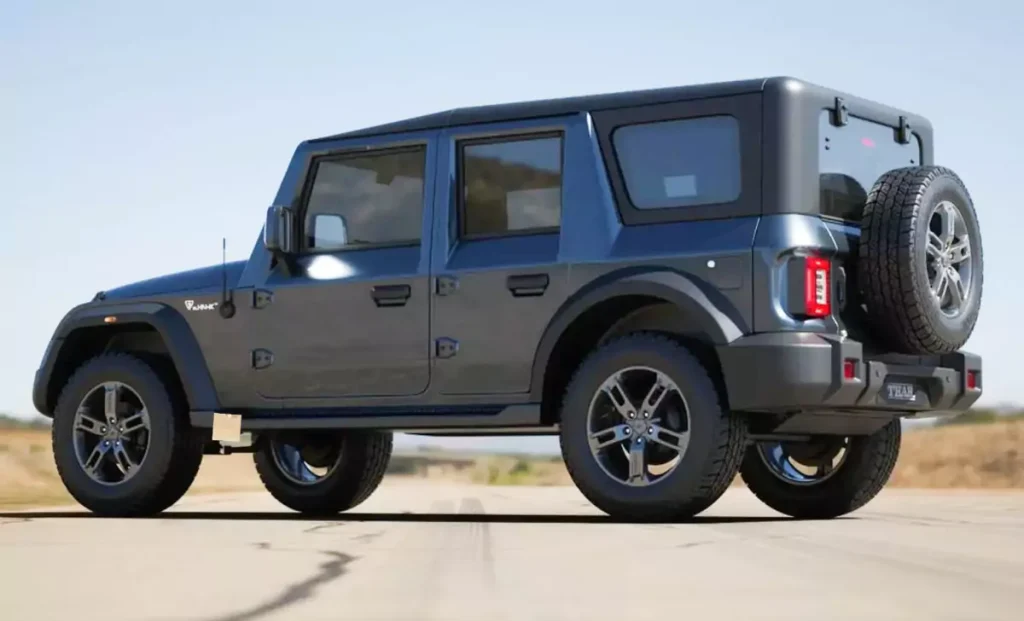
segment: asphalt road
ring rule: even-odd
[[[159,519],[121,520],[92,518],[77,509],[0,514],[0,619],[13,621],[56,620],[180,620],[212,621],[361,619],[512,621],[569,619],[746,620],[762,619],[939,620],[1024,619],[1024,493],[938,493],[887,491],[866,508],[849,517],[826,522],[798,522],[777,516],[740,488],[732,491],[695,523],[664,525],[616,524],[599,514],[572,488],[498,488],[389,481],[355,512],[330,520],[306,520],[284,511],[265,494],[190,497]]]

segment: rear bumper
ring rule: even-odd
[[[836,336],[811,333],[780,333],[750,335],[718,348],[719,356],[731,409],[737,411],[760,411],[775,412],[821,410],[830,411],[955,412],[967,410],[982,394],[981,357],[965,352],[937,356],[865,355],[861,343]],[[968,388],[968,371],[974,371],[974,387]],[[847,377],[844,368],[852,364],[853,377]]]

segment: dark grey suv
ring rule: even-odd
[[[388,465],[394,430],[425,434],[557,434],[572,478],[594,505],[616,517],[638,520],[683,520],[711,506],[739,472],[753,493],[776,510],[797,517],[832,517],[857,509],[884,487],[898,457],[901,418],[965,410],[982,394],[981,359],[960,350],[975,326],[982,293],[982,248],[978,220],[968,192],[955,173],[932,162],[932,126],[916,115],[790,78],[773,78],[454,110],[303,142],[296,149],[248,261],[216,265],[115,288],[70,311],[55,332],[37,375],[33,397],[38,411],[53,417],[55,459],[68,490],[86,507],[101,514],[145,515],[167,509],[187,491],[205,454],[248,449],[269,492],[301,513],[326,514],[354,508],[378,486]]]

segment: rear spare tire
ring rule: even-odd
[[[979,222],[971,198],[961,179],[949,169],[935,166],[919,166],[892,170],[881,176],[869,192],[863,214],[859,249],[858,276],[869,320],[875,332],[884,339],[887,348],[913,355],[951,353],[961,348],[973,332],[979,314],[983,279],[983,256]]]

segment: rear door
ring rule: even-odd
[[[845,125],[837,126],[832,123],[829,109],[818,112],[818,175],[820,191],[820,212],[837,246],[838,274],[843,297],[839,306],[843,327],[852,339],[870,343],[872,337],[867,316],[860,297],[860,286],[856,279],[861,217],[869,192],[877,180],[889,170],[921,164],[924,156],[919,136],[912,134],[908,143],[903,144],[896,140],[896,129],[892,126],[851,115]]]
[[[429,238],[424,241],[423,229],[430,216],[428,200],[432,193],[432,140],[425,136],[415,139],[345,143],[312,158],[297,217],[300,253],[290,265],[277,264],[256,287],[249,338],[252,360],[251,380],[259,396],[301,404],[303,399],[317,398],[317,405],[345,405],[341,398],[415,395],[427,389],[430,375],[429,297]]]
[[[563,197],[565,125],[556,119],[459,127],[444,131],[441,138],[449,172],[447,182],[440,183],[437,204],[446,206],[435,235],[433,268],[436,279],[432,317],[436,359],[434,388],[443,395],[502,395],[526,393],[530,390],[531,369],[538,342],[553,314],[566,301],[568,267],[560,258],[560,228]]]

